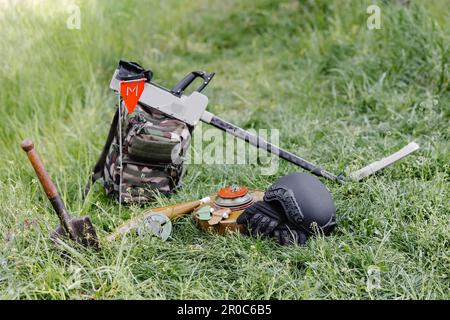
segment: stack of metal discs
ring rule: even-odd
[[[219,190],[216,197],[215,202],[215,206],[221,208],[228,208],[232,211],[238,211],[243,210],[252,204],[255,200],[253,196],[246,187],[244,187],[233,185],[234,186],[225,187]]]

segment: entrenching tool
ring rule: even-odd
[[[132,62],[121,60],[114,74],[110,83],[110,88],[119,93],[121,82],[124,76],[132,78],[146,79],[143,90],[138,103],[144,106],[156,109],[169,116],[182,121],[194,128],[201,121],[209,124],[238,138],[258,148],[265,150],[306,170],[317,176],[341,183],[347,179],[342,175],[335,175],[312,163],[294,154],[268,142],[260,136],[252,134],[245,130],[218,117],[210,112],[206,111],[208,103],[208,97],[200,92],[207,86],[214,76],[214,73],[209,73],[202,71],[194,71],[189,74],[183,79],[171,90],[165,88],[151,81],[153,74],[150,70],[146,70],[137,64]],[[375,165],[372,164],[354,173],[349,175],[349,179],[358,181],[392,164],[412,152],[418,148],[417,144],[412,143],[401,150],[400,155],[387,157]],[[204,80],[198,89],[188,95],[182,93],[198,78]]]
[[[44,190],[56,213],[61,223],[51,235],[51,239],[62,238],[68,238],[81,244],[96,249],[100,249],[98,238],[94,227],[89,217],[87,215],[80,218],[71,218],[61,198],[58,193],[56,188],[51,179],[37,153],[35,150],[33,142],[29,139],[25,139],[21,144],[22,149],[26,152],[29,159]]]

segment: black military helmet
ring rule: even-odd
[[[322,183],[315,177],[306,173],[293,173],[280,178],[271,185],[265,193],[264,201],[271,206],[274,211],[278,211],[282,210],[290,223],[310,234],[314,233],[314,223],[326,234],[328,234],[334,229],[336,222],[336,209],[331,195],[323,183]]]
[[[305,244],[308,238],[320,229],[326,236],[333,230],[336,224],[336,210],[330,193],[324,185],[315,177],[309,174],[303,173],[293,173],[278,179],[274,184],[269,187],[265,193],[263,201],[257,201],[243,211],[243,212],[237,219],[237,223],[245,225],[249,234],[253,236],[264,235],[272,238],[281,245],[296,244]]]

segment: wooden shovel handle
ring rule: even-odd
[[[35,151],[33,142],[29,139],[25,139],[21,144],[22,149],[26,152],[29,159],[43,188],[55,211],[60,221],[61,225],[69,235],[71,239],[75,241],[77,240],[77,236],[74,231],[70,222],[71,218],[65,207],[63,202],[58,193],[57,190],[45,168],[36,151]]]
[[[25,139],[21,144],[22,149],[26,152],[29,159],[43,188],[49,199],[55,198],[58,194],[57,190],[45,168],[36,151],[35,151],[33,142],[29,139]]]

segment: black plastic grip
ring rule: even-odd
[[[140,79],[145,78],[147,82],[150,82],[153,76],[152,70],[146,70],[138,64],[139,63],[124,60],[120,60],[117,69],[118,69],[118,73],[116,77],[118,80],[125,81],[131,81]]]
[[[215,73],[208,73],[204,71],[194,71],[190,73],[179,82],[171,91],[174,95],[180,96],[184,91],[195,79],[200,77],[204,80],[203,82],[196,91],[200,92],[206,87],[213,77],[214,77]]]

